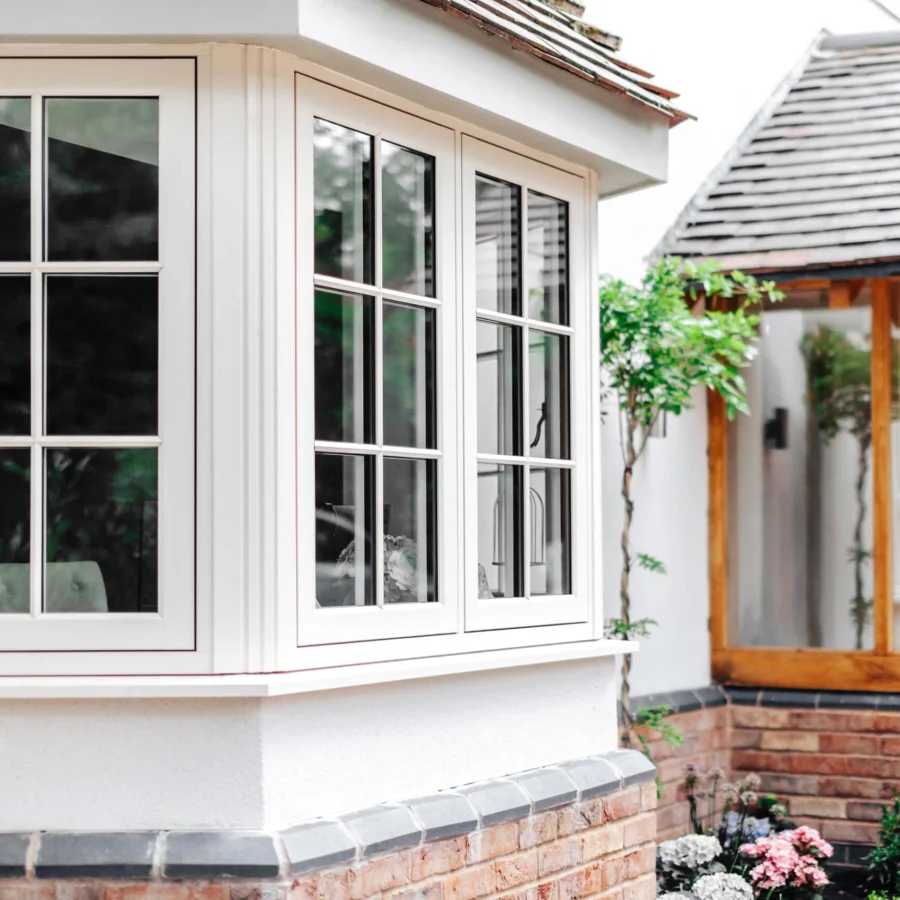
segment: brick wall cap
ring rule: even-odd
[[[385,804],[340,817],[341,821],[351,830],[358,840],[362,856],[367,857],[390,851],[416,846],[422,842],[422,828],[414,818],[409,808],[402,806]]]
[[[534,812],[539,812],[573,802],[578,797],[578,789],[574,782],[561,767],[542,767],[513,776],[513,780],[524,789],[531,799]]]
[[[406,801],[414,816],[423,827],[425,841],[453,837],[476,830],[478,826],[478,813],[468,798],[459,793],[447,792]]]
[[[271,878],[279,876],[280,866],[273,836],[257,832],[225,831],[206,831],[202,832],[173,832],[168,835],[165,845],[163,865],[163,876],[169,878]]]
[[[283,832],[281,836],[289,864],[291,875],[296,875],[312,870],[351,861],[356,858],[358,847],[355,837],[339,822],[323,820],[302,825]]]
[[[38,847],[35,866],[35,877],[46,879],[55,878],[115,878],[148,879],[152,876],[153,860],[157,842],[157,833],[146,832],[145,833],[51,833],[42,836]],[[3,838],[17,838],[19,844],[24,835],[7,835]],[[4,847],[5,841],[0,844],[0,848]]]
[[[667,707],[673,714],[690,712],[702,709],[725,706],[729,700],[721,687],[716,684],[704,687],[691,689],[684,689],[668,692],[661,692],[630,698],[630,708],[633,715],[641,708],[654,707]]]
[[[626,787],[652,780],[656,775],[656,767],[649,759],[637,750],[629,749],[621,749],[607,752],[603,757],[621,774],[623,786]]]
[[[564,763],[561,766],[576,785],[579,793],[578,800],[585,800],[622,789],[622,778],[619,772],[603,757],[592,757]]]
[[[2,833],[0,837],[0,878],[22,877],[26,874],[27,858],[31,839],[31,835],[26,833]]]
[[[487,826],[527,816],[531,813],[531,799],[520,786],[512,781],[498,779],[474,784],[459,788],[459,792],[466,796],[478,812],[482,825]]]

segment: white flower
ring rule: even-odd
[[[723,850],[717,838],[712,836],[689,834],[676,839],[662,842],[658,849],[659,858],[664,865],[680,866],[695,869],[712,862]]]
[[[695,883],[692,890],[693,900],[752,900],[753,894],[751,887],[740,875],[728,873],[719,873],[701,876]]]
[[[657,896],[657,900],[691,900],[691,894],[683,892],[668,892]]]

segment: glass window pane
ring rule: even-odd
[[[433,602],[437,600],[437,582],[436,463],[432,460],[384,458],[384,603]]]
[[[157,449],[151,448],[129,449],[88,449],[51,449],[46,451],[46,559],[44,605],[45,612],[156,612],[158,608],[158,520]]]
[[[528,197],[528,237],[527,241],[528,263],[528,316],[534,319],[568,325],[568,204],[529,190]]]
[[[510,465],[478,464],[478,497],[477,516],[478,538],[478,597],[520,597],[524,595],[522,540],[524,528],[522,495],[523,491],[523,467]]]
[[[871,347],[871,309],[861,305],[848,309],[809,308],[779,309],[763,312],[758,361],[746,371],[750,413],[729,424],[727,437],[729,573],[729,632],[744,646],[819,647],[842,650],[872,649],[873,545],[872,514]]]
[[[30,259],[30,161],[31,101],[27,98],[0,98],[0,220],[3,224],[0,234],[0,261],[21,261]]]
[[[515,315],[521,315],[519,245],[520,223],[520,187],[478,175],[476,181],[476,303],[479,308]]]
[[[531,457],[568,458],[570,454],[569,441],[569,415],[568,338],[545,333],[532,329],[529,333],[529,444]]]
[[[30,343],[31,339],[30,318],[30,279],[26,276],[1,276],[0,281],[0,434],[11,435],[27,435],[31,433],[30,410],[31,362]]]
[[[429,448],[436,447],[435,358],[435,311],[384,302],[383,307],[383,373],[384,443],[388,445]]]
[[[158,285],[156,276],[48,276],[46,282],[46,417],[48,433],[59,435],[156,435],[158,428]]]
[[[374,564],[373,543],[375,530],[374,513],[374,458],[367,456],[349,456],[317,453],[315,467],[316,495],[316,598],[318,607],[350,607],[376,604],[373,577]]]
[[[0,449],[0,554],[0,613],[28,613],[30,606],[30,566],[30,449]]]
[[[372,169],[372,140],[370,136],[317,118],[314,123],[315,258],[316,273],[372,284],[374,275],[374,199]]]
[[[45,102],[47,177],[47,259],[52,260],[154,260],[158,259],[159,181],[159,102],[157,98],[49,98]]]
[[[433,157],[415,152],[385,141],[382,144],[382,235],[383,285],[388,288],[431,297],[435,296],[434,180],[435,161]]]
[[[570,534],[571,516],[570,470],[551,468],[532,468],[530,472],[530,533],[526,551],[530,556],[530,595],[562,595],[571,593],[571,538]]]
[[[371,298],[354,295],[317,291],[315,297],[315,418],[317,439],[361,443],[371,443],[374,439],[375,376],[374,371],[374,318]]]
[[[520,328],[505,326],[479,321],[477,326],[478,446],[478,453],[522,455],[521,353],[522,333]]]

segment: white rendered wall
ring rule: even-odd
[[[4,701],[0,709],[0,833],[31,830],[114,830],[224,828],[275,829],[315,817],[405,798],[603,751],[616,746],[612,657],[263,699]]]

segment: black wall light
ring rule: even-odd
[[[774,411],[774,417],[766,421],[764,429],[764,438],[765,446],[770,449],[788,449],[788,408],[777,407]]]

